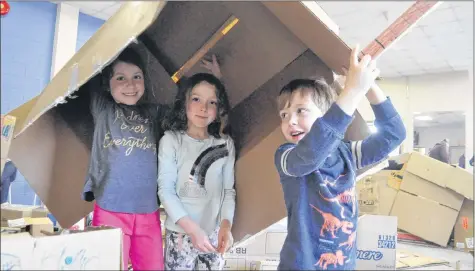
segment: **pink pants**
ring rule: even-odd
[[[159,211],[148,214],[140,214],[120,213],[108,211],[101,208],[95,203],[92,225],[97,226],[105,225],[122,229],[123,233],[123,260],[124,270],[128,270],[128,263],[130,258],[134,270],[164,270],[162,234]]]

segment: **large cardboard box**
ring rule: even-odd
[[[122,247],[122,233],[120,229],[104,228],[106,229],[96,229],[77,233],[65,234],[35,238],[25,233],[6,235],[2,236],[1,241],[1,264],[2,270],[121,270],[122,260],[121,261]]]
[[[473,199],[473,174],[463,169],[446,164],[416,152],[414,152],[409,155],[402,170],[403,175],[403,179],[400,186],[390,214],[398,217],[398,227],[401,229],[424,239],[442,246],[446,246],[448,242],[465,198],[469,199]]]
[[[280,131],[275,99],[282,86],[292,79],[299,77],[324,77],[331,85],[334,81],[334,71],[341,74],[349,59],[350,49],[335,33],[337,29],[324,13],[311,10],[302,2],[196,2],[131,1],[124,3],[119,11],[109,19],[65,65],[38,96],[9,113],[17,118],[15,137],[11,145],[11,158],[45,205],[63,227],[68,228],[92,211],[92,203],[83,202],[80,197],[86,175],[90,152],[92,129],[92,117],[88,111],[88,96],[97,79],[97,74],[127,46],[131,44],[137,48],[147,62],[148,73],[153,74],[152,86],[157,102],[170,103],[174,98],[177,87],[171,78],[185,63],[192,67],[184,73],[188,75],[203,70],[197,62],[191,63],[187,60],[199,60],[202,53],[213,53],[218,55],[232,108],[230,120],[234,128],[236,147],[239,155],[236,164],[237,206],[233,230],[236,241],[249,234],[254,234],[280,220],[286,215],[281,187],[273,160],[275,150],[283,141]],[[369,134],[367,126],[358,112],[346,135],[346,139],[361,140]],[[240,20],[232,28],[217,34],[223,36],[214,46],[204,46],[232,15]],[[266,191],[266,197],[262,197],[262,191]]]
[[[469,252],[474,250],[474,205],[474,201],[472,200],[465,199],[462,206],[457,219],[454,229],[454,240],[455,248],[463,250]]]

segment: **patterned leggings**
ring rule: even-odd
[[[223,270],[225,262],[221,255],[217,253],[212,253],[206,254],[193,247],[193,245],[190,237],[185,234],[167,230],[166,233],[165,256],[165,270]],[[218,231],[214,231],[209,237],[211,244],[216,247],[218,242]]]

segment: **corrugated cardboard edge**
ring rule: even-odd
[[[65,65],[57,74],[46,87],[41,94],[8,114],[18,117],[18,125],[15,131],[15,137],[22,133],[23,131],[50,109],[63,101],[102,69],[106,65],[110,62],[127,46],[132,42],[153,23],[166,4],[166,1],[143,1],[137,2],[133,1],[124,3],[118,12],[113,15],[86,43]]]

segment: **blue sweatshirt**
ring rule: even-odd
[[[355,192],[355,184],[356,170],[380,161],[386,158],[388,154],[403,142],[406,133],[403,122],[389,99],[377,105],[372,106],[376,118],[375,122],[378,132],[361,141],[343,142],[345,132],[353,118],[342,111],[336,103],[332,105],[325,115],[315,121],[309,133],[297,144],[286,143],[279,147],[275,155],[275,164],[279,172],[288,214],[288,233],[281,252],[278,270],[354,270],[356,257],[356,236],[358,209]]]

